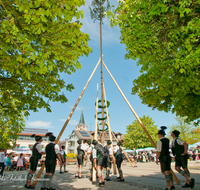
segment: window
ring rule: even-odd
[[[86,137],[90,137],[89,136],[86,131],[78,131],[80,132],[82,136]]]

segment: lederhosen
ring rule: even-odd
[[[170,142],[168,138],[163,138],[159,140],[162,142],[162,147],[159,159],[161,167],[161,171],[163,172],[168,171],[171,169],[171,158],[169,152],[169,144]]]
[[[107,169],[107,167],[111,168],[111,162],[109,152],[110,147],[111,146],[107,145],[104,147],[105,153],[106,156],[107,154],[107,158],[105,162],[105,166]]]
[[[55,148],[54,148],[56,144],[54,143],[49,143],[46,147],[45,149],[46,153],[45,168],[46,166],[46,173],[50,173],[54,174],[56,166],[56,163],[57,155],[55,151]]]
[[[81,149],[81,143],[77,148],[77,157],[78,165],[83,165],[83,159],[85,154],[84,150]]]
[[[115,154],[116,164],[117,164],[117,168],[121,168],[121,164],[123,160],[123,156],[121,147],[119,147],[119,148]]]
[[[39,152],[36,147],[39,143],[38,142],[34,144],[32,151],[32,156],[30,158],[30,168],[32,171],[36,171],[37,170],[38,160],[41,159],[41,155],[42,156]]]
[[[65,163],[66,161],[66,154],[64,150],[60,150],[63,151],[63,155],[61,156],[63,156],[62,163]]]
[[[107,158],[107,155],[105,154],[104,147],[100,144],[96,144],[94,148],[96,149],[97,153],[97,160],[98,166],[106,167],[105,166]]]
[[[183,168],[187,168],[188,162],[188,156],[187,154],[183,156],[180,155],[184,153],[184,147],[183,145],[179,145],[177,142],[177,139],[179,138],[176,138],[173,145],[172,150],[173,155],[175,156],[175,167],[179,166]]]

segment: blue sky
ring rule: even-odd
[[[93,53],[90,53],[88,57],[80,57],[80,62],[83,67],[70,75],[65,74],[61,74],[61,78],[63,78],[67,84],[71,83],[76,87],[72,92],[64,91],[64,92],[68,99],[68,102],[64,104],[50,102],[52,112],[48,113],[43,109],[36,113],[31,112],[31,114],[26,122],[26,127],[46,129],[52,132],[57,136],[62,128],[72,109],[83,89],[94,68],[99,60],[100,54],[99,25],[98,21],[94,22],[91,20],[88,7],[91,3],[91,0],[86,0],[86,6],[81,8],[85,13],[84,19],[82,21],[83,25],[82,30],[90,35],[90,40],[89,45],[93,48]],[[125,60],[124,56],[126,52],[125,45],[120,43],[120,29],[117,27],[111,28],[108,19],[104,19],[103,32],[103,60],[128,100],[139,117],[145,116],[149,115],[154,120],[156,125],[161,126],[161,125],[170,126],[176,123],[175,116],[174,114],[153,110],[140,102],[141,101],[137,95],[131,95],[133,84],[133,80],[137,78],[140,74],[140,67],[137,66],[137,62],[133,60]],[[130,124],[136,119],[107,72],[105,68],[103,68],[103,76],[106,93],[106,97],[110,104],[108,111],[110,115],[110,123],[111,129],[115,132],[120,132],[124,134],[126,130],[126,126]],[[88,127],[88,130],[94,130],[95,123],[95,119],[94,117],[96,108],[95,107],[97,83],[100,85],[100,64],[96,71],[74,113],[60,140],[63,140],[68,137],[75,128],[79,121],[82,109],[84,115],[85,123]],[[111,0],[116,4],[118,0]],[[100,92],[99,94],[99,100],[100,98]]]

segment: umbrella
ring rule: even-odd
[[[123,150],[128,153],[133,153],[133,150],[127,149]]]
[[[28,147],[18,147],[13,149],[15,151],[30,151],[30,148]]]

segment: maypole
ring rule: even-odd
[[[97,106],[100,108],[101,108],[101,123],[102,127],[101,132],[102,130],[101,138],[101,142],[104,146],[105,140],[105,136],[104,132],[105,130],[104,125],[105,127],[104,116],[104,108],[105,108],[104,104],[103,87],[103,68],[102,51],[102,30],[103,18],[105,18],[105,13],[109,8],[110,10],[110,4],[108,0],[93,0],[91,6],[90,8],[89,6],[91,18],[95,20],[93,21],[98,20],[99,20],[100,24],[100,54],[101,68],[100,72],[101,76],[101,106]],[[107,3],[107,5],[105,6],[103,6],[106,1]]]

